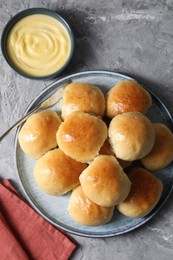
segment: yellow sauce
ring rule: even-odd
[[[8,36],[7,41],[7,48],[9,57],[13,63],[20,71],[32,76],[44,76],[49,75],[55,72],[63,66],[67,60],[70,54],[71,47],[70,38],[68,33],[66,29],[60,22],[53,18],[47,15],[33,14],[26,17],[17,22],[12,28]]]

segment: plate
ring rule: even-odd
[[[145,217],[135,219],[124,216],[115,210],[114,216],[110,222],[104,225],[93,227],[83,226],[72,220],[67,211],[67,207],[70,195],[70,193],[59,197],[50,196],[42,192],[36,184],[33,177],[33,168],[35,164],[35,161],[31,159],[21,151],[18,141],[18,136],[19,128],[16,135],[15,146],[15,163],[18,177],[24,192],[29,202],[37,212],[56,227],[73,234],[89,237],[110,237],[125,233],[135,229],[139,227],[154,217],[159,210],[165,203],[172,191],[173,183],[173,164],[162,170],[153,172],[153,174],[160,178],[164,185],[164,188],[162,196],[159,202],[150,214]],[[91,83],[99,87],[106,94],[112,86],[113,86],[118,82],[125,79],[133,79],[125,75],[107,71],[87,71],[70,75],[54,82],[40,93],[33,101],[26,110],[25,114],[45,99],[50,94],[59,88],[69,80]],[[147,115],[151,120],[153,122],[159,122],[165,124],[172,130],[173,128],[173,120],[170,113],[163,102],[147,87],[145,87],[151,94],[153,100],[153,104],[149,110]],[[60,112],[61,108],[61,104],[54,106],[54,109]]]

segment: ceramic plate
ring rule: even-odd
[[[15,147],[15,162],[18,176],[22,187],[29,201],[36,211],[51,223],[62,230],[78,235],[92,237],[110,237],[128,232],[144,224],[152,218],[164,204],[172,191],[173,183],[173,164],[162,170],[153,172],[153,174],[160,178],[164,185],[164,190],[161,198],[158,204],[150,214],[143,218],[134,219],[126,217],[115,211],[114,215],[111,221],[105,225],[93,227],[83,226],[78,224],[72,220],[67,211],[67,207],[70,195],[70,193],[59,197],[49,196],[42,192],[37,186],[33,177],[33,168],[35,164],[35,161],[31,159],[22,152],[17,139],[18,133],[17,131]],[[112,72],[104,71],[88,71],[86,72],[82,72],[67,76],[54,82],[37,96],[27,109],[26,113],[45,99],[49,94],[54,92],[56,89],[61,88],[62,85],[69,80],[91,83],[99,87],[106,94],[112,86],[113,86],[118,82],[124,79],[132,79],[130,77]],[[160,122],[166,124],[172,131],[173,127],[173,120],[167,108],[156,95],[152,92],[148,85],[147,90],[151,93],[153,100],[153,104],[149,110],[147,116],[154,122]],[[61,108],[61,104],[60,104],[52,108],[60,112]]]

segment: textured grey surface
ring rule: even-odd
[[[31,0],[8,0],[4,1],[0,0],[0,33],[8,20],[16,13],[27,8],[34,7],[45,7],[56,11],[61,15],[70,23],[75,35],[76,44],[75,53],[72,62],[63,74],[71,73],[86,70],[99,69],[109,70],[124,73],[137,79],[154,90],[167,105],[171,111],[173,108],[172,102],[173,92],[173,1],[169,0],[146,0],[142,1],[132,0],[109,0],[105,1],[101,0],[96,1],[90,0],[81,1],[77,0],[58,1],[52,0],[35,1]],[[173,202],[172,204],[173,194],[154,219],[142,227],[130,233],[111,238],[99,239],[85,238],[73,236],[80,245],[71,259],[81,259],[86,260],[90,259],[99,260],[111,259],[132,260],[144,259],[159,260],[165,259],[169,260],[173,259]],[[30,102],[49,82],[35,81],[23,78],[19,76],[9,67],[0,53],[0,135],[20,117]],[[15,131],[0,143],[0,178],[8,178],[12,180],[16,187],[20,190],[15,171],[13,161],[14,137]]]

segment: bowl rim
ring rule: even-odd
[[[74,34],[70,26],[64,18],[60,15],[54,11],[47,8],[42,8],[36,7],[38,8],[29,8],[21,11],[17,13],[8,21],[3,29],[1,36],[1,51],[3,55],[3,56],[8,64],[15,72],[24,77],[29,79],[38,80],[48,80],[54,78],[60,74],[67,66],[70,62],[72,58],[74,53],[75,43]],[[26,17],[35,14],[40,14],[47,15],[53,18],[54,18],[62,24],[65,28],[66,29],[70,39],[71,45],[70,53],[66,61],[62,67],[54,72],[50,74],[43,76],[33,76],[24,72],[17,68],[11,60],[8,54],[8,52],[6,46],[6,41],[9,33],[12,27],[20,20]]]

